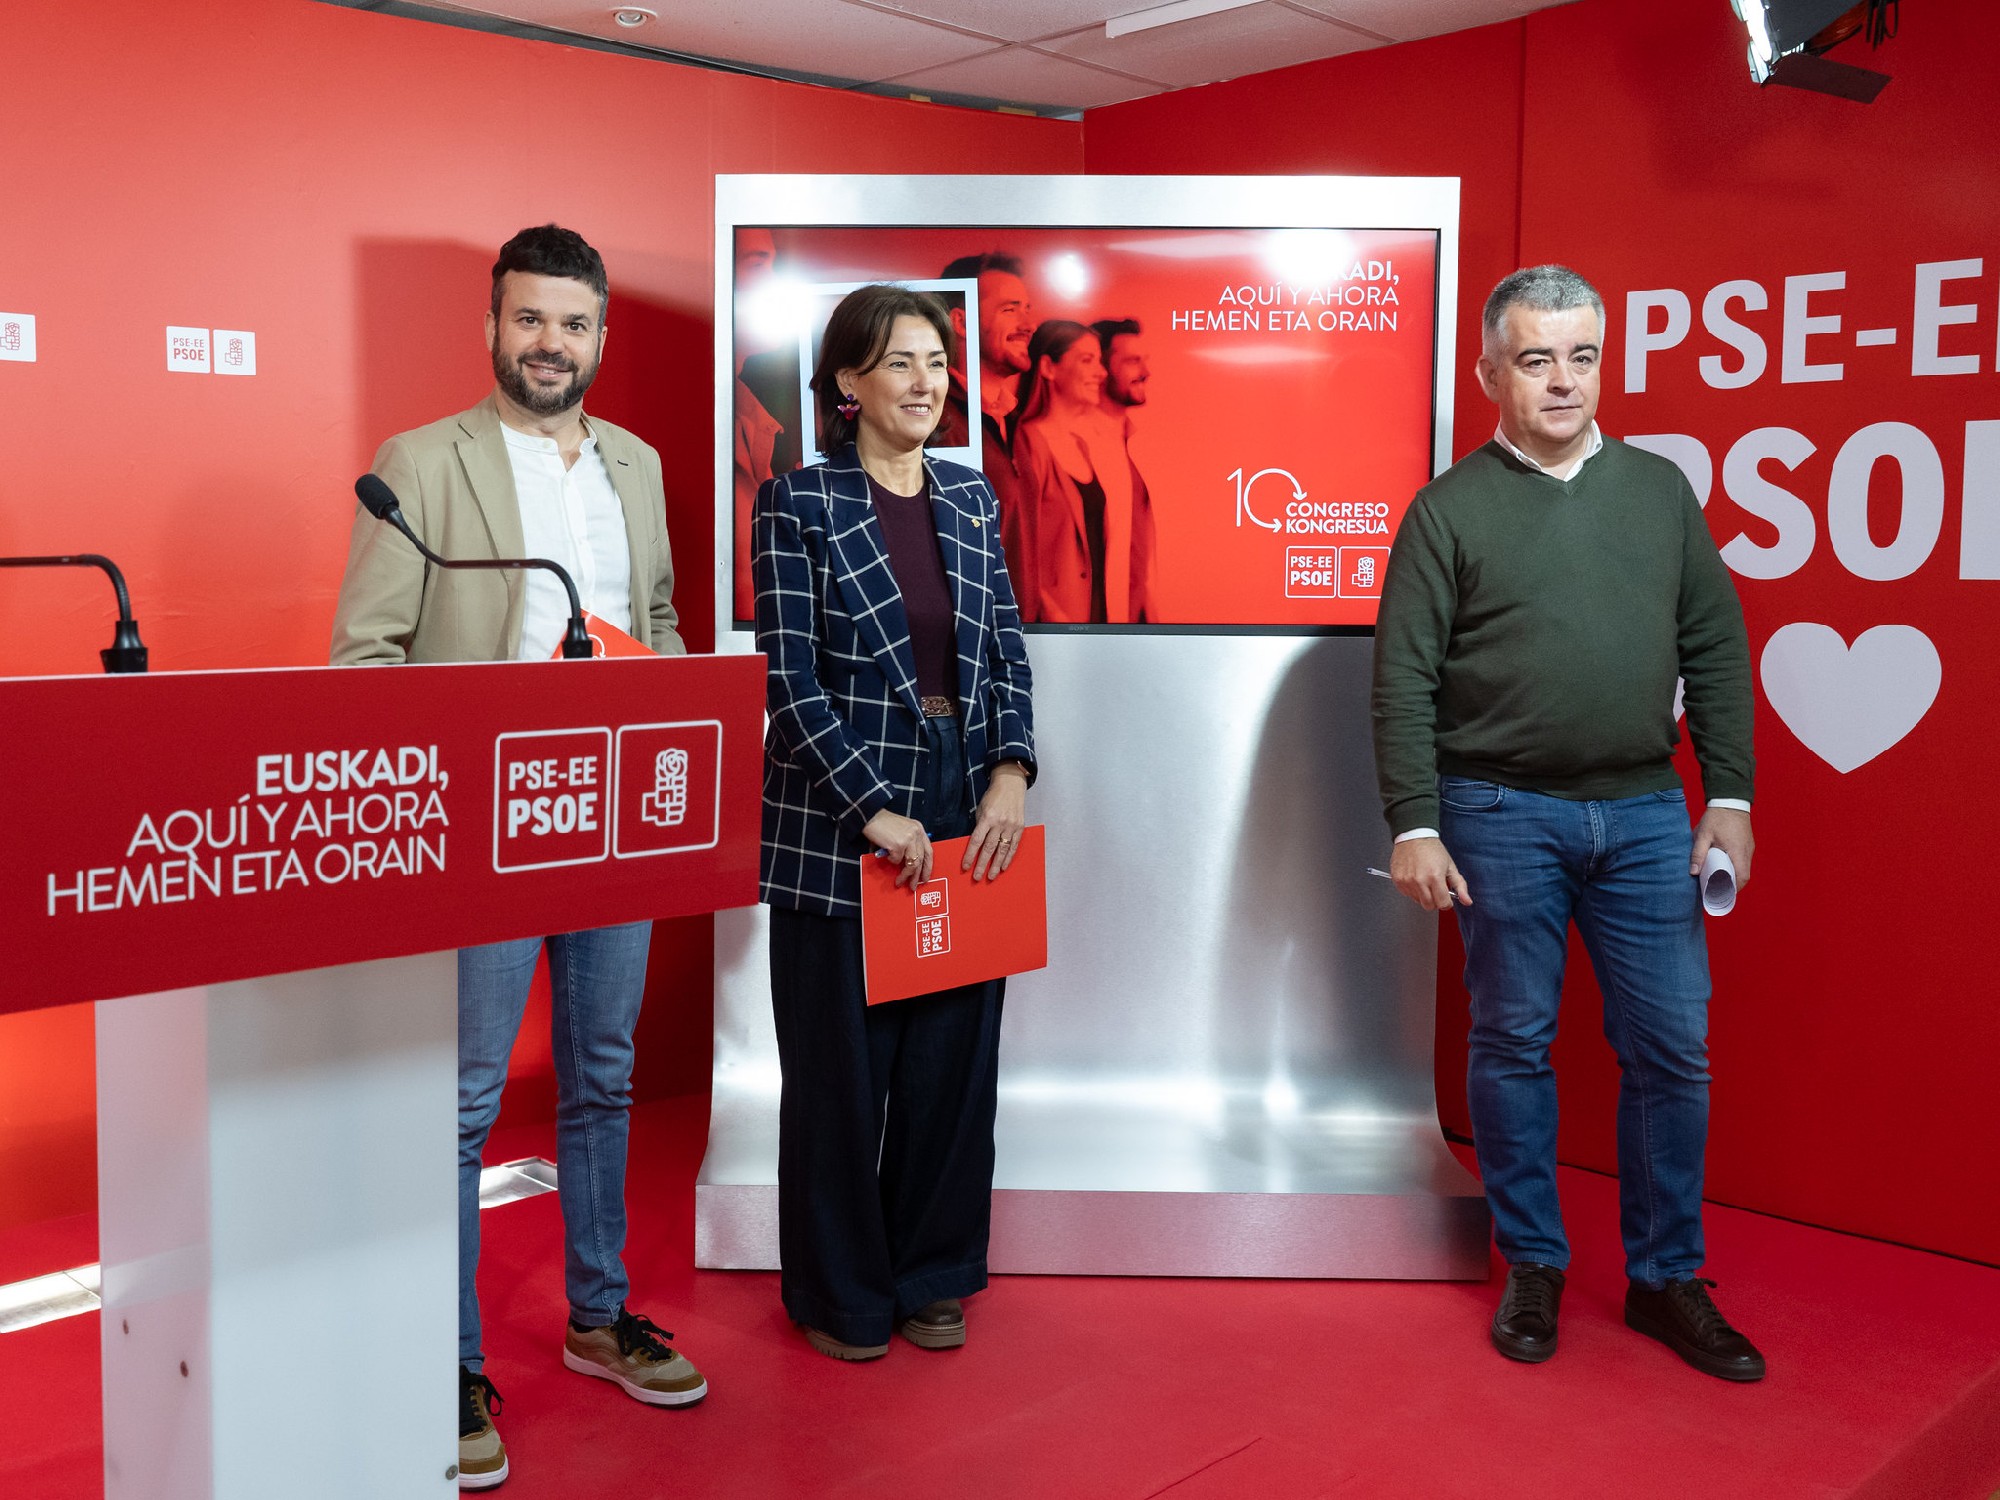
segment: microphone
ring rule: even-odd
[[[570,605],[570,617],[560,652],[564,659],[589,659],[594,653],[584,621],[579,596],[569,573],[555,561],[537,558],[456,560],[444,558],[427,547],[407,524],[394,491],[378,476],[368,472],[355,481],[355,492],[362,506],[374,517],[396,528],[430,563],[443,568],[501,569],[518,570],[536,568],[551,571],[564,586]]]
[[[99,653],[106,674],[146,673],[150,654],[141,641],[131,612],[127,587],[122,573],[112,561],[99,554],[77,554],[63,556],[14,557],[0,558],[0,567],[94,566],[104,571],[111,580],[117,600],[119,618],[115,626],[113,644]]]

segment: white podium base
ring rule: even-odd
[[[456,955],[447,952],[103,1002],[96,1005],[106,1500],[446,1500],[456,1494]]]

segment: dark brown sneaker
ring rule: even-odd
[[[461,1490],[479,1490],[495,1487],[507,1479],[509,1470],[505,1448],[493,1423],[491,1413],[500,1409],[503,1403],[491,1381],[461,1365],[461,1414],[457,1482]]]
[[[966,1341],[966,1326],[961,1302],[955,1298],[935,1301],[900,1322],[898,1331],[913,1344],[926,1349],[943,1349],[963,1346]]]
[[[1747,1338],[1731,1326],[1717,1308],[1708,1290],[1717,1284],[1704,1278],[1692,1277],[1668,1283],[1656,1292],[1637,1282],[1629,1283],[1624,1308],[1624,1321],[1631,1328],[1666,1345],[1692,1367],[1718,1378],[1740,1382],[1760,1381],[1766,1374],[1765,1358]]]
[[[1534,1364],[1549,1359],[1556,1350],[1560,1304],[1565,1282],[1564,1272],[1542,1263],[1523,1262],[1510,1266],[1504,1293],[1491,1324],[1491,1339],[1497,1350],[1510,1359]]]
[[[849,1344],[819,1330],[804,1324],[798,1324],[801,1330],[810,1345],[819,1352],[833,1358],[849,1362],[861,1362],[876,1359],[886,1355],[889,1344],[865,1345]]]
[[[648,1320],[621,1307],[617,1320],[604,1328],[581,1329],[571,1322],[566,1329],[563,1362],[570,1370],[617,1383],[633,1398],[650,1405],[685,1406],[700,1401],[708,1392],[707,1382],[693,1364],[668,1344],[673,1336]]]

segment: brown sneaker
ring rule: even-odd
[[[849,1344],[819,1330],[804,1324],[799,1324],[800,1329],[811,1346],[820,1353],[842,1361],[859,1362],[877,1359],[887,1354],[888,1344],[865,1345]]]
[[[960,1299],[936,1300],[900,1322],[898,1331],[909,1341],[924,1349],[943,1349],[963,1346],[966,1341],[966,1325]]]
[[[695,1366],[667,1343],[674,1335],[658,1328],[651,1320],[621,1308],[616,1322],[603,1328],[581,1329],[571,1322],[566,1332],[563,1362],[572,1371],[616,1382],[633,1398],[651,1405],[684,1406],[700,1401],[708,1392],[707,1383]]]
[[[500,1409],[503,1404],[491,1381],[461,1365],[461,1422],[457,1476],[458,1487],[464,1491],[494,1488],[508,1477],[508,1463],[505,1449],[491,1418],[491,1411]]]

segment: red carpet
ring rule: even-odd
[[[515,1475],[498,1494],[528,1500],[577,1496],[933,1498],[1375,1500],[1866,1496],[1866,1500],[1981,1500],[2000,1486],[2000,1272],[1725,1209],[1709,1211],[1710,1256],[1723,1306],[1765,1348],[1774,1372],[1761,1386],[1735,1387],[1703,1377],[1622,1326],[1613,1183],[1588,1173],[1563,1173],[1575,1253],[1558,1358],[1532,1369],[1501,1360],[1484,1341],[1495,1286],[1004,1278],[968,1306],[972,1342],[962,1351],[928,1354],[898,1340],[884,1361],[847,1367],[810,1352],[781,1314],[774,1276],[692,1271],[692,1191],[705,1100],[671,1100],[637,1112],[632,1182],[634,1305],[666,1326],[711,1379],[712,1396],[691,1411],[651,1410],[561,1368],[560,1219],[553,1194],[501,1207],[485,1217],[488,1370],[508,1402],[500,1419]],[[0,1336],[0,1410],[7,1414],[0,1492],[10,1500],[97,1500],[96,1317]],[[548,1130],[496,1136],[493,1159],[554,1152]]]

